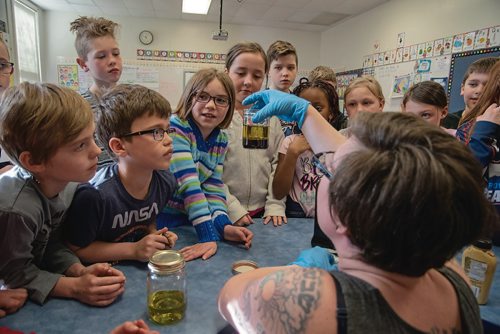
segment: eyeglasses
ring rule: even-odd
[[[13,73],[14,67],[14,63],[10,62],[0,62],[0,74],[9,74],[9,75]]]
[[[330,180],[334,179],[333,178],[333,174],[327,166],[331,166],[333,162],[334,152],[332,151],[326,151],[328,152],[323,152],[313,155],[312,160],[312,164],[324,175]]]
[[[229,104],[229,100],[227,97],[219,96],[212,96],[209,94],[205,92],[201,92],[196,95],[195,100],[202,103],[208,103],[212,98],[216,106],[223,107],[227,107]]]
[[[140,131],[129,133],[121,136],[121,137],[138,136],[144,135],[147,134],[152,134],[155,141],[162,141],[166,132],[169,136],[170,135],[176,132],[174,128],[163,129],[161,128],[155,128],[155,129]]]

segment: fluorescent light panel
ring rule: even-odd
[[[197,14],[201,14],[206,15],[208,12],[211,2],[211,0],[183,0],[182,8],[182,12],[184,13]]]

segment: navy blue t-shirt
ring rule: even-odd
[[[119,177],[117,164],[106,166],[99,170],[93,179],[88,183],[79,185],[67,214],[65,225],[65,238],[70,244],[80,247],[85,247],[94,241],[117,242],[136,242],[147,234],[149,225],[155,222],[156,216],[165,205],[175,191],[176,183],[175,177],[168,171],[154,171],[146,198],[142,200],[136,199],[129,194],[123,185]]]

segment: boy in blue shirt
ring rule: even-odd
[[[156,231],[156,216],[173,194],[176,186],[175,177],[168,170],[173,150],[172,141],[169,134],[171,108],[167,100],[155,91],[139,85],[119,85],[103,96],[98,107],[97,128],[97,139],[106,144],[105,149],[117,162],[101,168],[90,182],[79,186],[68,213],[65,235],[71,249],[85,262],[129,260],[147,261],[154,252],[170,248],[175,244],[177,236],[166,228]]]
[[[76,188],[76,182],[86,182],[94,175],[97,167],[97,158],[100,152],[93,139],[94,128],[93,115],[88,103],[74,91],[56,85],[24,82],[5,91],[0,102],[0,144],[17,166],[0,176],[0,277],[8,289],[25,288],[31,300],[43,305],[48,296],[72,298],[88,304],[102,306],[112,303],[124,290],[125,276],[105,262],[84,267],[78,259],[60,240],[61,225]]]

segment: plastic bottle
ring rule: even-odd
[[[467,276],[470,278],[472,290],[477,300],[480,305],[486,304],[488,297],[489,290],[491,286],[496,267],[497,260],[493,251],[491,241],[487,240],[478,240],[464,250],[462,257],[462,266]]]

